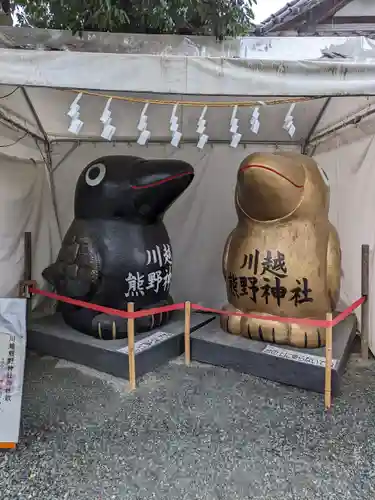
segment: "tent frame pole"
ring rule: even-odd
[[[45,158],[37,142],[38,149],[40,150],[41,155],[44,159],[48,176],[51,194],[51,197],[56,219],[57,227],[60,239],[62,239],[62,233],[60,224],[58,216],[55,185],[53,176],[52,165],[51,144],[48,135],[45,130],[43,126],[39,116],[25,88],[22,85],[21,91],[29,108],[31,113],[34,118],[39,130],[43,137],[43,142],[45,153]]]
[[[40,142],[44,142],[44,138],[32,132],[26,127],[25,127],[20,124],[9,118],[1,112],[0,113],[0,121],[1,121],[5,122],[6,126],[7,126],[12,129],[16,129],[22,132],[26,133],[36,141]]]
[[[368,107],[364,108],[353,115],[347,118],[342,120],[335,125],[328,128],[310,139],[310,145],[312,148],[314,153],[321,142],[337,133],[346,128],[350,126],[358,126],[362,120],[366,119],[375,114],[375,107],[372,105],[371,109],[368,109]]]
[[[54,139],[48,142],[50,145],[62,143],[72,143],[72,146],[53,168],[52,175],[82,143],[87,144],[111,144],[114,148],[116,144],[123,144],[136,145],[136,139],[132,138],[117,139],[110,142],[102,139],[93,139],[85,138],[77,140],[67,139]],[[278,141],[276,144],[272,141],[242,141],[239,147],[241,146],[245,147],[249,145],[261,144],[264,145],[289,146],[298,146],[302,152],[303,144],[299,141]],[[170,144],[170,139],[162,138],[164,139],[152,139],[147,143],[150,145],[163,145]],[[230,143],[226,140],[214,140],[207,145],[212,147],[216,144],[223,144],[227,145]],[[181,145],[188,144],[197,144],[197,139],[182,139]]]
[[[316,131],[316,130],[328,107],[332,99],[330,96],[329,98],[327,98],[324,104],[318,114],[306,138],[302,147],[302,154],[308,154],[308,150],[310,141]]]
[[[54,174],[61,164],[63,164],[70,155],[80,146],[80,142],[78,141],[76,141],[72,146],[58,162],[52,169],[52,174]]]
[[[79,142],[79,144],[109,144],[113,145],[126,143],[131,144],[137,144],[137,138],[128,138],[121,138],[110,141],[110,142],[104,139],[99,139],[81,138],[78,140],[64,138],[51,140],[50,144],[68,143]],[[303,143],[303,141],[260,141],[242,140],[239,146],[256,145],[292,146],[296,146],[300,147]],[[170,138],[151,138],[147,144],[160,145],[170,144]],[[208,143],[208,146],[219,145],[217,144],[229,145],[230,140],[214,140],[214,139]],[[182,139],[180,144],[197,144],[198,140],[194,138]]]
[[[22,85],[20,89],[34,118],[37,125],[41,134],[42,134],[44,142],[48,143],[49,144],[48,136],[44,128],[33,104],[26,90]]]

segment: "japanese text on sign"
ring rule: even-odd
[[[0,365],[0,400],[2,399],[6,402],[10,402],[12,398],[12,392],[14,381],[14,373],[15,351],[15,336],[9,336],[9,342],[7,359],[2,359]]]
[[[20,426],[20,421],[25,357],[26,343],[26,300],[22,299],[8,298],[4,298],[0,300],[0,442],[11,447],[15,445],[18,441]]]
[[[241,269],[250,271],[255,275],[259,274],[259,278],[255,276],[238,276],[231,272],[228,277],[228,284],[230,293],[237,298],[247,296],[256,304],[263,300],[265,304],[269,304],[270,300],[275,300],[279,307],[281,304],[282,300],[292,301],[296,307],[305,303],[313,302],[312,291],[309,287],[308,279],[304,277],[296,280],[296,285],[289,290],[283,285],[283,278],[288,277],[288,272],[284,254],[278,251],[274,256],[270,250],[266,252],[262,260],[259,250],[255,250],[254,254],[245,254]]]
[[[156,345],[177,335],[176,333],[163,332],[159,331],[141,340],[135,342],[134,350],[135,354],[137,354],[153,347]],[[128,346],[121,348],[117,351],[125,354],[128,354]]]
[[[292,351],[288,349],[270,345],[268,345],[263,349],[262,353],[274,356],[280,358],[291,360],[307,364],[321,367],[325,367],[325,357],[314,355],[307,353],[302,353],[298,351]],[[332,369],[335,369],[339,361],[336,359],[332,359]]]

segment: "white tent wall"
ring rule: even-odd
[[[38,161],[1,154],[0,159],[0,274],[0,297],[16,296],[19,281],[23,279],[24,261],[24,231],[30,231],[32,235],[32,245],[33,249],[32,260],[33,277],[41,283],[41,273],[46,264],[51,262],[59,245],[59,240],[49,184],[44,161],[40,157]],[[22,155],[21,147],[18,152]]]
[[[165,222],[170,235],[174,256],[174,264],[172,284],[172,293],[176,301],[190,300],[208,306],[217,307],[225,303],[226,295],[221,264],[222,254],[227,237],[236,224],[237,218],[234,207],[234,189],[239,165],[246,155],[259,150],[275,150],[276,146],[253,145],[241,146],[236,149],[220,144],[206,147],[204,151],[198,150],[195,145],[184,144],[178,149],[173,148],[170,144],[162,145],[153,144],[146,147],[136,145],[122,144],[112,144],[82,144],[55,170],[54,179],[56,188],[57,208],[62,234],[66,232],[73,218],[73,205],[75,184],[81,171],[90,161],[105,155],[123,154],[138,155],[145,158],[177,158],[191,163],[195,170],[195,179],[189,188],[168,211],[165,217]],[[290,150],[299,148],[288,146]]]
[[[2,87],[0,91],[0,249],[0,297],[16,296],[18,292],[18,282],[23,279],[24,261],[24,233],[29,230],[32,235],[32,262],[33,278],[42,283],[41,271],[55,256],[60,244],[55,213],[53,205],[46,161],[45,146],[42,141],[35,142],[37,128],[21,88]]]
[[[375,207],[374,187],[375,183],[374,159],[375,155],[375,136],[371,135],[351,143],[340,146],[336,137],[336,148],[320,153],[318,148],[313,158],[324,168],[328,175],[331,187],[330,219],[339,232],[342,250],[342,266],[343,272],[341,298],[348,306],[361,295],[361,244],[369,244],[371,253],[370,264],[370,348],[375,355],[375,297],[373,296],[375,277],[374,255],[375,241],[374,217]],[[320,149],[325,149],[323,144]]]
[[[375,299],[372,294],[375,272],[374,262],[375,234],[374,226],[375,200],[373,193],[373,187],[375,183],[375,172],[373,168],[373,160],[375,153],[375,97],[335,97],[330,99],[311,139],[309,150],[317,161],[326,171],[330,179],[331,191],[330,217],[339,232],[343,257],[342,266],[343,270],[341,298],[348,305],[361,295],[361,244],[369,244],[371,253],[370,268],[370,349],[375,355]],[[357,310],[358,320],[361,316]]]

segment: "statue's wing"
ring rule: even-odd
[[[327,276],[329,292],[331,300],[332,308],[334,309],[340,297],[340,287],[342,274],[341,265],[341,254],[340,243],[338,234],[336,230],[332,224],[330,224],[330,228],[329,235],[327,253]]]
[[[222,269],[224,277],[225,280],[227,277],[227,262],[228,258],[229,248],[232,238],[233,232],[234,234],[234,229],[229,235],[226,241],[224,248],[223,256],[222,261]]]
[[[76,236],[73,232],[68,232],[65,238],[56,262],[43,271],[43,277],[55,288],[58,293],[75,298],[87,298],[95,293],[98,287],[100,277],[101,265],[101,258],[93,240],[89,236],[85,235]]]

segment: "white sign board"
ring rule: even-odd
[[[136,342],[135,341],[134,350],[135,354],[139,354],[139,353],[144,351],[176,335],[176,333],[171,333],[159,331],[151,335]],[[117,351],[125,354],[128,354],[128,347],[126,347],[119,349]]]
[[[325,357],[310,354],[292,350],[282,348],[270,345],[268,345],[263,349],[262,353],[285,359],[307,364],[321,367],[325,367]],[[334,359],[332,361],[332,370],[337,366],[338,360]]]
[[[26,345],[26,299],[0,299],[0,448],[13,447],[18,441],[19,435],[21,411]]]

